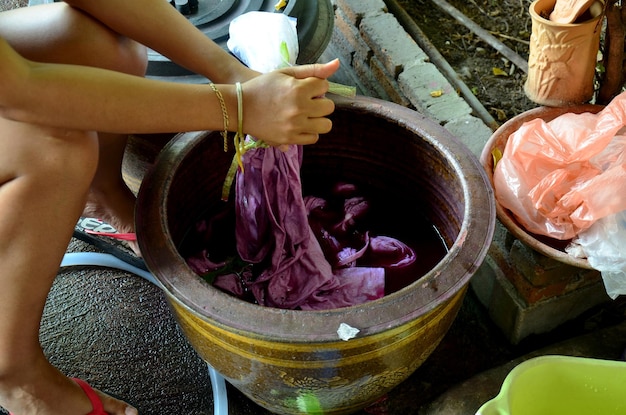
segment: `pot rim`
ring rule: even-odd
[[[541,16],[540,11],[536,10],[540,2],[551,2],[550,6],[553,10],[557,0],[534,0],[529,7],[529,15],[535,20],[547,26],[551,26],[557,28],[568,28],[579,27],[588,25],[597,24],[600,19],[604,17],[605,11],[603,5],[605,0],[597,0],[591,5],[589,9],[595,6],[595,2],[599,4],[601,8],[598,14],[587,20],[577,23],[560,23],[554,22]]]
[[[448,252],[436,266],[418,280],[398,291],[368,303],[337,309],[314,311],[288,310],[255,305],[226,294],[204,282],[189,268],[173,243],[168,227],[166,206],[157,202],[164,200],[173,180],[172,172],[202,139],[207,132],[183,133],[173,138],[161,152],[153,168],[147,173],[138,195],[136,216],[138,242],[147,265],[162,285],[170,301],[174,301],[199,318],[224,329],[262,338],[278,338],[282,341],[299,342],[335,342],[339,340],[336,330],[342,322],[360,330],[359,337],[376,334],[401,326],[422,316],[453,297],[466,286],[486,255],[491,243],[495,227],[495,199],[490,181],[475,155],[455,137],[437,123],[414,111],[393,103],[370,97],[343,98],[332,96],[337,109],[363,112],[395,122],[401,127],[412,131],[435,147],[457,172],[464,192],[465,204],[464,216],[460,231]],[[156,250],[147,242],[166,239]],[[253,323],[261,317],[265,323],[260,327]],[[475,181],[478,190],[470,187],[469,178]],[[471,259],[458,260],[463,247],[465,257]],[[488,226],[474,226],[479,223]]]

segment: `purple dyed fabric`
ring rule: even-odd
[[[218,288],[262,305],[286,309],[318,310],[345,307],[381,298],[385,292],[385,273],[411,272],[409,267],[417,260],[414,251],[402,242],[388,236],[370,236],[370,232],[362,230],[362,222],[369,212],[369,203],[351,183],[336,183],[328,200],[313,196],[303,197],[300,176],[303,147],[291,145],[286,152],[273,148],[259,148],[246,152],[243,157],[244,173],[238,172],[235,184],[235,231],[237,252],[244,263],[254,265],[216,277],[213,283]],[[211,260],[211,248],[200,247],[197,254],[187,257],[188,264],[200,275],[218,269],[226,264],[220,260]],[[212,241],[221,219],[218,215],[201,223],[196,230],[199,240]]]
[[[335,273],[327,260],[308,222],[308,212],[301,192],[300,169],[302,154],[302,146],[291,146],[284,152],[275,148],[263,148],[252,150],[244,155],[244,173],[238,172],[236,182],[236,224],[237,250],[243,260],[252,263],[267,263],[267,267],[249,286],[259,304],[281,308],[311,310],[343,307],[382,297],[384,293],[384,270],[380,268],[365,268]]]

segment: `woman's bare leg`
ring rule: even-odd
[[[8,25],[0,29],[0,34],[21,54],[28,59],[45,62],[69,63],[101,67],[140,76],[145,74],[147,63],[146,51],[144,47],[109,30],[87,15],[64,4],[55,3],[18,10],[11,11],[12,15],[4,19]],[[135,198],[123,181],[121,169],[127,136],[112,134],[100,133],[100,158],[97,171],[86,204],[84,215],[101,219],[110,224],[121,232],[134,232],[134,210]],[[136,243],[130,242],[131,248],[139,255],[139,250]],[[48,24],[41,25],[43,15]],[[0,27],[4,23],[0,14]]]
[[[12,121],[0,118],[0,265],[0,405],[17,415],[33,414],[44,415],[84,415],[92,410],[88,399],[77,385],[49,364],[41,349],[38,337],[40,321],[47,296],[79,216],[83,211],[97,167],[102,181],[93,182],[96,188],[115,169],[107,163],[116,163],[119,177],[120,150],[126,145],[123,137],[109,137],[99,164],[98,139],[96,133],[45,128]],[[137,74],[145,67],[145,57],[141,47],[111,32],[92,19],[62,3],[46,5],[0,13],[0,34],[20,53],[31,60],[100,66]],[[129,211],[128,188],[107,191],[126,195],[102,209],[128,223]],[[110,414],[125,415],[126,404],[102,394],[103,403]],[[99,170],[103,164],[107,169]]]
[[[98,152],[96,134],[72,131],[51,130],[0,119],[0,265],[0,316],[0,404],[15,414],[69,414],[83,415],[91,411],[91,405],[80,388],[48,363],[40,347],[38,337],[40,321],[47,296],[71,236],[74,224],[83,209],[88,189],[95,170]],[[123,414],[126,405],[111,398],[102,398],[110,413]]]

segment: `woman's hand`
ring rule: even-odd
[[[336,72],[339,67],[339,60],[334,60],[326,64],[314,64],[284,68],[257,77],[243,84],[243,132],[274,146],[293,144],[303,145],[315,143],[321,134],[329,132],[333,123],[326,117],[334,111],[334,102],[324,96],[329,87],[327,78]]]

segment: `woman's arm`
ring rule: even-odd
[[[118,33],[135,40],[162,54],[171,60],[195,73],[201,74],[217,83],[231,83],[247,80],[258,74],[248,68],[214,42],[192,24],[165,0],[64,0],[69,4],[91,15]]]
[[[116,133],[143,133],[206,130],[221,130],[223,126],[220,104],[213,90],[207,85],[182,84],[152,80],[84,66],[36,63],[22,58],[0,37],[0,116],[19,121],[61,128],[102,131]],[[320,134],[330,131],[331,122],[325,117],[333,111],[334,105],[330,99],[320,98],[328,89],[326,78],[338,69],[338,60],[324,65],[318,64],[287,68],[256,77],[243,84],[244,132],[274,145],[289,143],[308,144],[315,142]],[[230,120],[230,131],[237,130],[237,99],[234,85],[216,85],[224,97]]]

